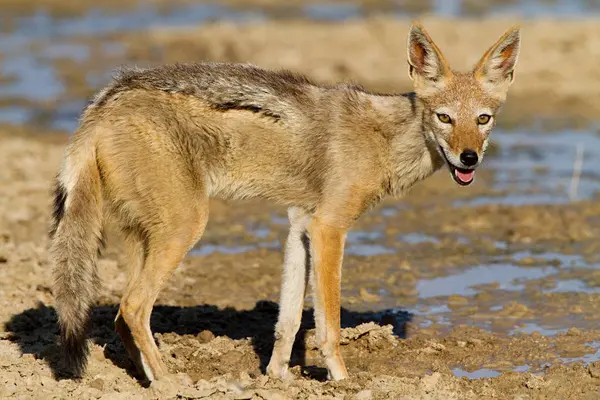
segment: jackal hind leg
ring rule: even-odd
[[[138,280],[139,275],[145,263],[145,247],[142,239],[136,233],[129,229],[124,230],[127,255],[127,286],[124,293],[129,293],[134,285]],[[141,353],[135,342],[130,330],[121,313],[121,309],[119,309],[115,320],[115,330],[119,335],[125,347],[130,358],[133,362],[138,371],[143,372],[144,370]]]
[[[122,299],[116,322],[116,328],[133,360],[139,367],[149,381],[159,380],[169,374],[162,361],[160,353],[154,341],[150,327],[150,318],[154,303],[164,285],[190,249],[200,237],[204,231],[208,217],[207,199],[203,206],[186,205],[188,211],[182,213],[180,206],[178,215],[170,220],[154,225],[154,231],[148,232],[148,236],[141,248],[134,251],[143,251],[136,256],[142,257],[141,267],[132,266],[133,268],[128,285]]]

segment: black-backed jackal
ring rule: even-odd
[[[346,232],[360,215],[385,196],[400,196],[416,183],[444,166],[460,186],[472,183],[476,167],[481,163],[490,133],[513,78],[520,42],[519,28],[511,28],[483,56],[471,72],[453,72],[437,46],[419,23],[410,28],[408,47],[409,73],[414,82],[415,93],[382,96],[352,85],[320,86],[303,77],[286,71],[272,72],[251,65],[211,63],[125,70],[87,108],[69,146],[56,185],[54,220],[51,232],[55,272],[54,292],[69,371],[77,375],[84,371],[88,351],[85,330],[98,286],[96,260],[106,215],[116,219],[129,246],[128,280],[115,325],[132,359],[151,381],[167,374],[150,329],[150,313],[163,284],[202,235],[209,217],[208,198],[264,198],[288,207],[291,227],[286,245],[279,318],[275,330],[275,345],[267,371],[272,376],[284,378],[302,313],[306,275],[309,271],[314,297],[317,339],[331,378],[337,380],[348,376],[339,348],[340,318],[340,277]]]

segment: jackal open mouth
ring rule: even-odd
[[[440,151],[444,158],[452,176],[455,182],[461,186],[468,186],[474,181],[475,169],[468,169],[457,167],[452,163],[449,160],[443,148],[440,145]]]

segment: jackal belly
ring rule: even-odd
[[[294,206],[313,210],[322,192],[323,161],[316,156],[305,138],[301,138],[301,133],[291,132],[283,127],[273,126],[267,121],[257,120],[257,116],[249,115],[241,115],[233,122],[228,121],[219,126],[227,137],[228,147],[223,156],[222,163],[207,165],[208,188],[211,196],[228,199],[263,198],[288,206]]]

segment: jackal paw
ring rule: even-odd
[[[267,367],[267,372],[268,376],[285,381],[290,381],[294,379],[294,375],[289,371],[288,363],[283,364],[275,365],[271,362]]]
[[[332,371],[328,369],[327,374],[327,380],[332,381],[338,381],[346,379],[350,378],[348,372],[344,370],[340,371],[341,370]]]

